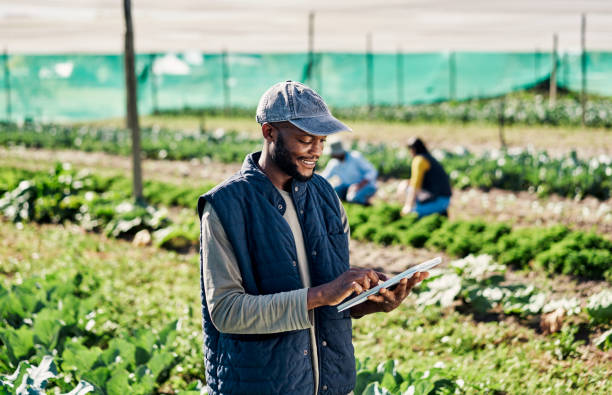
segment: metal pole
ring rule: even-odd
[[[586,41],[586,14],[582,14],[581,23],[581,75],[582,79],[581,94],[582,120],[582,125],[585,125],[586,105],[587,74]]]
[[[124,7],[125,27],[125,50],[124,59],[126,86],[127,127],[131,130],[132,143],[133,181],[133,192],[135,200],[140,203],[143,203],[142,180],[140,134],[137,103],[137,82],[135,74],[135,61],[133,39],[133,34],[131,8],[131,0],[123,0]]]
[[[12,115],[11,96],[10,75],[8,53],[8,51],[5,47],[3,56],[4,64],[4,77],[6,96],[6,119],[10,122]]]
[[[552,69],[550,78],[549,97],[549,107],[555,107],[557,88],[557,72],[558,58],[557,54],[558,48],[558,35],[555,33],[553,36],[552,64]]]
[[[227,50],[224,49],[222,53],[222,73],[223,85],[224,107],[224,111],[226,115],[229,115],[231,107],[230,96],[229,77],[230,79],[229,72],[228,57]]]
[[[367,98],[368,106],[371,111],[374,106],[374,95],[373,88],[374,90],[373,81],[373,67],[372,44],[372,38],[371,33],[368,33],[366,39],[366,78]]]
[[[149,73],[151,81],[150,84],[151,88],[152,106],[154,115],[159,113],[158,100],[158,88],[157,84],[158,82],[154,70],[154,65],[156,57],[156,54],[150,54],[150,68],[149,66],[150,73]]]
[[[397,85],[397,106],[400,107],[404,104],[404,78],[403,74],[404,70],[403,59],[403,55],[401,49],[402,48],[398,48],[396,59],[397,79],[396,83]]]
[[[455,53],[454,51],[450,53],[449,58],[449,98],[451,101],[456,99],[456,62]]]

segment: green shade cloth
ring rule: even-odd
[[[255,108],[262,92],[275,83],[289,79],[303,82],[317,90],[331,107],[346,107],[372,105],[409,105],[449,100],[465,100],[498,96],[510,92],[529,88],[549,78],[552,68],[552,59],[549,53],[507,53],[475,52],[390,54],[315,53],[309,74],[309,57],[307,53],[282,54],[207,54],[188,52],[184,53],[142,54],[136,56],[136,69],[139,85],[139,110],[141,114],[153,113],[154,109],[221,108],[225,106]],[[10,73],[11,120],[19,121],[27,118],[41,122],[98,119],[125,116],[123,55],[9,55],[5,60]],[[603,95],[612,95],[612,52],[587,52],[587,92]],[[574,91],[581,91],[581,57],[579,53],[559,54],[557,85]],[[7,89],[4,69],[0,74],[0,119],[7,119]]]

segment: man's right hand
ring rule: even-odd
[[[307,298],[307,304],[309,310],[322,306],[333,306],[340,303],[354,292],[358,294],[377,285],[379,281],[379,277],[374,270],[357,268],[352,268],[334,280],[328,283],[308,289]]]

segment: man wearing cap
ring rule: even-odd
[[[374,166],[359,152],[354,150],[346,151],[343,146],[341,141],[336,141],[330,145],[331,150],[330,154],[332,158],[327,165],[321,175],[325,178],[333,185],[336,192],[340,198],[348,202],[362,204],[369,204],[370,198],[374,195],[377,190],[376,181],[378,173]]]
[[[326,136],[349,128],[333,117],[319,95],[303,84],[287,81],[273,86],[261,97],[256,118],[261,125],[264,142],[262,151],[247,155],[239,172],[198,199],[198,210],[201,221],[201,288],[206,376],[208,394],[349,394],[355,385],[355,363],[352,342],[351,317],[357,318],[370,313],[392,310],[400,304],[415,283],[423,279],[425,274],[401,282],[394,290],[384,290],[360,305],[339,313],[335,306],[355,292],[359,293],[385,279],[385,275],[370,270],[349,268],[348,223],[343,207],[333,189],[326,180],[313,172],[322,151]]]

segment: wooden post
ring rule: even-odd
[[[312,80],[314,63],[314,18],[315,14],[311,11],[309,14],[308,35],[308,55],[306,77],[306,82],[310,85]]]
[[[453,50],[449,55],[449,100],[454,101],[456,98],[456,56]]]
[[[537,84],[537,82],[539,79],[540,59],[540,52],[539,48],[536,48],[534,54],[534,80]]]
[[[154,65],[156,57],[155,53],[149,55],[150,65],[150,82],[151,92],[152,104],[153,114],[159,114],[158,97],[158,89],[157,82],[158,84],[157,78],[154,71]]]
[[[10,74],[9,65],[8,50],[5,48],[3,56],[4,64],[4,77],[6,97],[6,120],[10,123],[12,116],[11,95]]]
[[[549,107],[552,108],[555,106],[557,89],[557,77],[558,55],[557,56],[558,48],[558,35],[555,33],[553,36],[552,64],[552,69],[550,78],[549,89]]]
[[[586,15],[582,13],[581,24],[581,77],[582,81],[581,86],[581,96],[582,118],[582,125],[585,126],[586,104],[587,75],[586,48]]]
[[[504,96],[501,100],[500,105],[499,118],[499,132],[498,134],[499,136],[501,150],[506,148],[506,144],[504,134],[505,112],[505,103],[506,97]]]
[[[222,53],[222,81],[223,85],[224,107],[224,112],[226,116],[229,116],[231,110],[230,91],[229,81],[230,77],[229,71],[228,56],[227,51],[225,48]]]
[[[404,71],[403,58],[403,54],[400,47],[398,47],[396,58],[396,64],[397,78],[396,82],[397,86],[397,106],[399,107],[403,106],[404,102],[404,77],[403,75]]]
[[[564,69],[564,78],[563,76],[565,87],[566,85],[566,89],[569,89],[570,85],[569,68],[570,67],[569,62],[569,56],[568,52],[565,52],[563,57]]]
[[[371,112],[374,106],[374,96],[373,75],[373,67],[372,44],[372,36],[369,32],[366,37],[366,89],[368,106]]]
[[[131,0],[123,0],[124,9],[125,28],[125,50],[124,59],[126,86],[127,127],[131,130],[132,143],[133,181],[133,191],[134,197],[137,203],[143,203],[141,159],[140,133],[139,124],[137,102],[137,82],[135,74],[135,61],[133,39],[133,34],[131,8]]]

